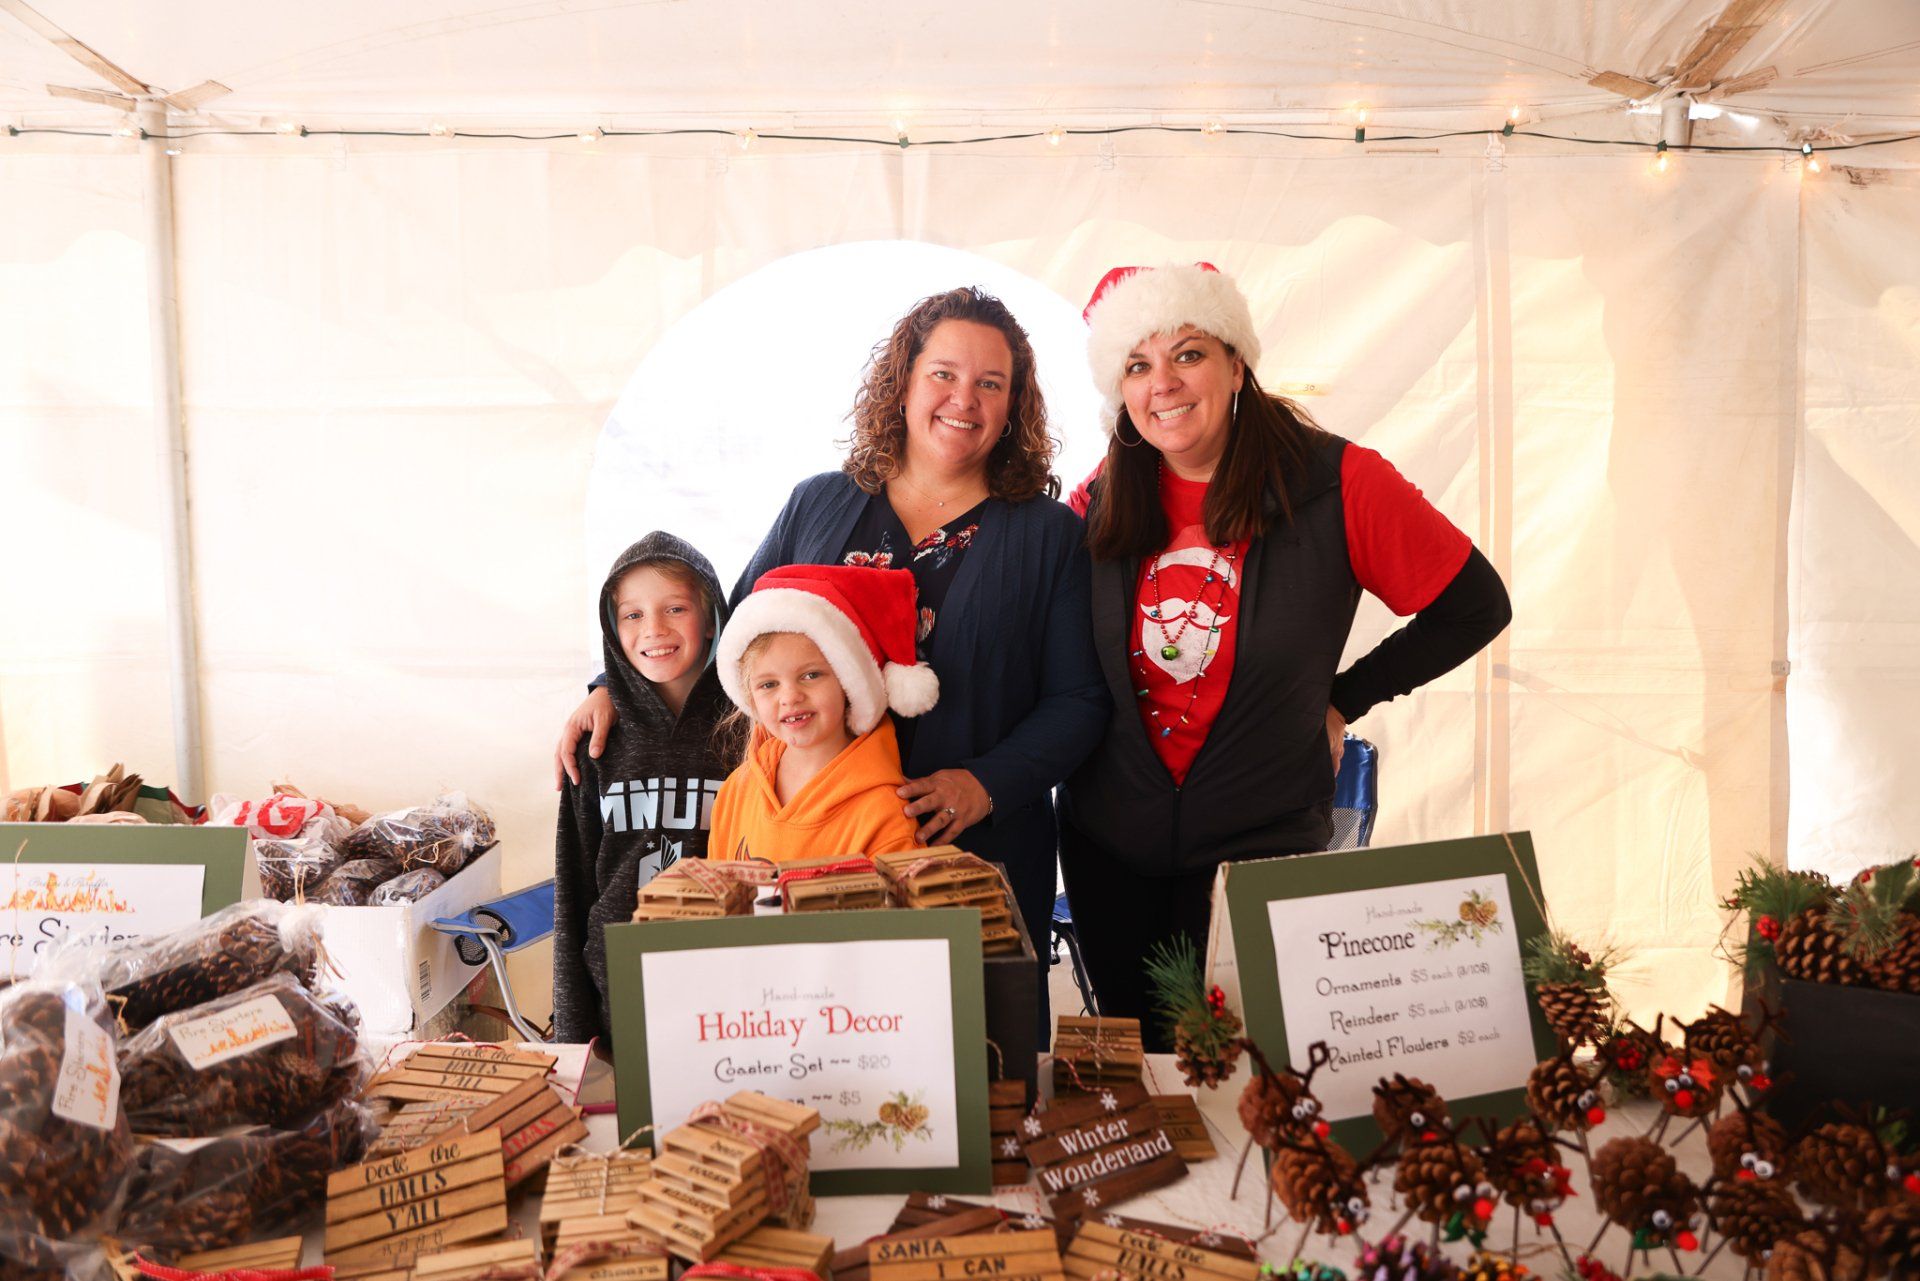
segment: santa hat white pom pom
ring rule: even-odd
[[[910,665],[889,662],[883,670],[888,702],[892,709],[901,715],[911,717],[920,715],[932,709],[938,702],[939,684],[937,676],[929,664],[921,663]]]

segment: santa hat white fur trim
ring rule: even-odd
[[[929,711],[937,704],[939,692],[938,678],[931,666],[925,663],[909,665],[889,662],[884,669],[883,675],[889,703],[893,710],[903,716],[914,717]]]
[[[1226,274],[1188,263],[1141,270],[1114,285],[1089,311],[1088,359],[1093,378],[1106,402],[1106,423],[1110,431],[1124,403],[1120,388],[1127,356],[1141,340],[1190,325],[1226,343],[1252,369],[1259,360],[1260,344],[1245,296]]]
[[[751,592],[732,613],[722,633],[716,653],[723,689],[738,708],[752,715],[752,700],[742,678],[741,658],[750,643],[764,633],[790,632],[807,636],[818,646],[847,694],[850,705],[847,728],[857,736],[874,728],[887,710],[889,689],[870,649],[853,622],[819,594],[801,589],[772,587]]]

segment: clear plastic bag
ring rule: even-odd
[[[115,1216],[114,1235],[123,1242],[164,1256],[220,1248],[249,1238],[300,1228],[324,1200],[328,1173],[359,1160],[379,1130],[371,1112],[359,1103],[342,1099],[296,1128],[255,1130],[206,1140],[157,1141],[138,1152],[126,1182],[126,1195]]]
[[[380,906],[415,902],[431,893],[445,883],[446,877],[433,868],[419,868],[382,883],[374,889],[370,901],[372,905]]]
[[[297,837],[254,839],[252,846],[264,894],[282,902],[299,902],[311,897],[330,874],[348,859],[340,844],[351,830],[344,820],[336,817],[310,825],[309,829]]]
[[[159,1020],[126,1042],[121,1054],[122,1104],[134,1132],[147,1135],[204,1136],[234,1125],[288,1126],[354,1092],[369,1074],[369,1065],[358,1044],[358,1013],[351,1005],[315,995],[291,975],[283,974]]]
[[[313,980],[320,952],[317,915],[309,910],[264,900],[250,900],[227,907],[190,926],[148,939],[107,949],[96,943],[66,942],[52,952],[47,961],[57,972],[96,975],[117,1015],[129,1029],[141,1029],[164,1015],[202,1004],[285,971],[308,983]]]
[[[378,888],[402,874],[401,866],[390,859],[363,858],[343,863],[333,870],[310,896],[310,901],[325,906],[345,907],[367,905]]]
[[[133,1147],[115,1068],[113,1023],[101,990],[93,983],[33,980],[0,992],[0,1274],[10,1278],[57,1270],[74,1248],[65,1244],[101,1217],[114,1198],[130,1162]]]
[[[463,794],[449,792],[429,805],[374,816],[346,837],[345,848],[350,858],[385,858],[400,863],[406,870],[428,866],[451,878],[466,863],[496,843],[495,826],[483,810],[468,803]]]

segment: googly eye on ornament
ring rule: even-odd
[[[1409,1115],[1408,1120],[1409,1124],[1415,1128],[1424,1128],[1427,1123],[1424,1113],[1420,1111],[1414,1111]]]
[[[1481,1182],[1474,1190],[1479,1197],[1486,1198],[1494,1196],[1496,1190],[1492,1184],[1488,1182]]]
[[[1744,1084],[1750,1082],[1754,1074],[1754,1070],[1751,1066],[1743,1064],[1737,1067],[1735,1074],[1738,1080]]]
[[[1597,1093],[1591,1089],[1582,1093],[1576,1101],[1577,1106],[1583,1111],[1594,1107],[1599,1101]]]
[[[1751,1152],[1745,1152],[1741,1155],[1740,1162],[1741,1168],[1751,1171],[1755,1170],[1757,1162],[1757,1158],[1755,1154]]]
[[[1664,1088],[1667,1093],[1672,1094],[1677,1093],[1680,1088],[1679,1080],[1670,1078],[1664,1082]]]
[[[1465,1202],[1469,1200],[1473,1195],[1473,1189],[1465,1185],[1462,1185],[1455,1188],[1452,1195],[1456,1201]]]
[[[1773,1163],[1763,1160],[1757,1160],[1753,1167],[1754,1173],[1761,1179],[1772,1179],[1776,1172]]]
[[[1653,1227],[1663,1232],[1671,1228],[1674,1222],[1673,1216],[1667,1210],[1662,1209],[1653,1211],[1650,1221]]]

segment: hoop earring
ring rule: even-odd
[[[1124,415],[1116,422],[1113,432],[1114,439],[1124,447],[1131,448],[1144,444],[1144,439],[1136,427],[1136,440],[1132,442],[1126,442],[1120,432],[1120,423],[1130,420]]]
[[[1005,439],[1010,435],[1012,428],[1012,423],[1010,419],[1000,434],[1000,439]]]

